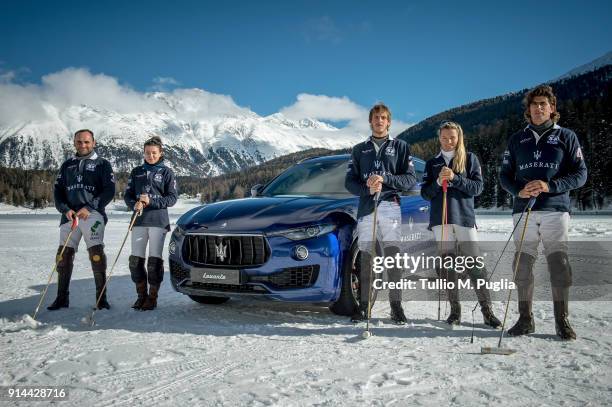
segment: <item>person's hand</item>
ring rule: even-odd
[[[86,207],[82,207],[76,214],[76,216],[81,219],[85,220],[89,217],[90,213],[88,209]]]
[[[72,221],[74,216],[75,216],[75,211],[71,209],[69,211],[65,213],[66,216],[69,221]]]
[[[525,185],[524,189],[527,193],[532,194],[529,196],[537,196],[541,193],[545,193],[549,192],[549,188],[548,183],[545,182],[540,180],[534,180],[532,181],[531,181]]]
[[[444,180],[451,181],[454,179],[454,172],[449,168],[445,166],[441,169],[438,179],[440,184],[442,184]]]
[[[367,186],[371,188],[375,186],[377,184],[381,184],[382,186],[383,178],[381,175],[371,175],[368,179],[366,183]]]
[[[141,194],[139,197],[139,201],[143,203],[145,207],[149,205],[150,201],[148,194]]]
[[[523,199],[530,198],[532,196],[530,192],[529,192],[525,189],[523,189],[519,191],[518,196],[521,198],[525,198]]]
[[[379,183],[369,188],[371,196],[382,190],[382,183]]]
[[[134,210],[138,212],[142,211],[142,210],[144,207],[144,203],[142,201],[137,201],[134,207]]]

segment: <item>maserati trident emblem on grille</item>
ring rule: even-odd
[[[223,262],[227,255],[227,244],[224,244],[222,240],[219,244],[215,244],[215,252],[216,256],[219,261]]]

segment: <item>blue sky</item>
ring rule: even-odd
[[[117,79],[120,84],[141,92],[157,89],[200,88],[213,93],[231,96],[238,105],[247,107],[261,115],[267,115],[295,105],[299,94],[345,97],[357,106],[368,107],[380,99],[388,104],[398,120],[413,123],[446,109],[483,98],[522,89],[557,77],[612,50],[612,4],[608,1],[560,2],[494,2],[459,1],[447,2],[411,1],[225,1],[106,1],[90,2],[5,1],[0,8],[0,74],[14,83],[40,83],[43,76],[71,67],[86,68],[93,74],[103,74]]]

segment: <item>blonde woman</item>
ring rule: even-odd
[[[422,197],[431,202],[430,220],[429,228],[433,231],[436,241],[440,242],[441,255],[468,256],[475,258],[480,257],[474,211],[474,197],[480,195],[483,189],[483,181],[480,164],[476,156],[465,149],[463,130],[458,123],[447,121],[441,124],[438,130],[438,134],[441,150],[439,154],[427,161],[421,191]],[[485,324],[494,328],[500,327],[501,323],[494,315],[491,306],[490,292],[485,288],[477,288],[477,284],[487,278],[485,269],[474,266],[466,269],[478,297]],[[446,323],[457,326],[461,321],[461,309],[457,286],[457,271],[449,269],[442,276],[447,276],[447,289],[451,311]],[[443,187],[444,181],[448,184],[447,197],[447,208],[444,232],[442,223]],[[459,248],[459,253],[455,253],[455,247]],[[453,283],[454,287],[448,287]]]

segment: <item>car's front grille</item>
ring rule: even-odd
[[[270,254],[264,235],[236,235],[232,236],[218,235],[187,235],[184,240],[183,247],[183,257],[188,264],[199,266],[247,267],[262,266],[268,259]]]
[[[255,276],[250,278],[250,281],[263,282],[267,282],[281,289],[298,288],[307,288],[312,286],[316,281],[318,277],[320,266],[318,265],[308,265],[310,266],[292,267],[283,269],[281,272],[276,273],[266,276]]]

